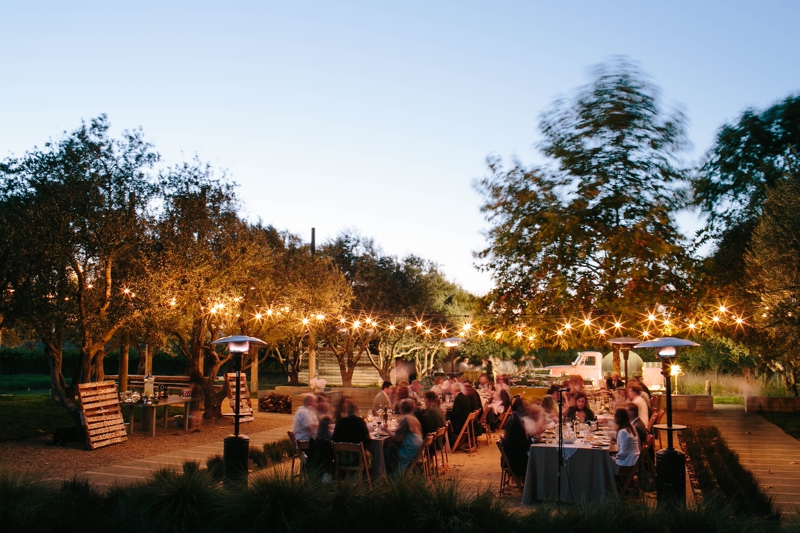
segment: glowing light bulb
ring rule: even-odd
[[[715,316],[711,319],[715,322],[719,322],[720,318],[717,316]]]
[[[441,330],[441,334],[447,334],[447,329],[443,328]]]
[[[571,329],[571,325],[570,323],[566,323],[564,326],[565,331],[566,330],[570,330]]]
[[[272,309],[268,309],[267,312],[267,316],[272,316],[274,312]]]
[[[656,318],[657,317],[653,314],[651,312],[648,316],[648,320],[650,321],[654,321]]]
[[[483,336],[484,335],[484,331],[483,330],[479,330],[478,333],[479,336]]]
[[[307,318],[303,318],[302,321],[303,324],[306,325],[309,323],[309,319]]]
[[[393,331],[397,328],[393,324],[389,326],[389,330],[392,331]]]
[[[431,332],[431,330],[427,328],[424,331],[425,334],[430,334]]]
[[[719,308],[719,312],[724,313],[728,310],[727,309],[724,305],[721,305]]]
[[[589,319],[585,319],[584,321],[584,325],[588,327],[589,326],[591,326],[591,320]]]
[[[615,327],[616,329],[620,329],[622,326],[622,325],[619,321],[615,322]]]
[[[517,337],[522,337],[523,335],[524,334],[520,331],[519,331],[516,333]]]
[[[604,335],[606,334],[606,330],[604,329],[600,329],[599,332],[600,335]]]
[[[416,324],[417,327],[422,327],[423,325],[424,324],[420,321],[419,320]]]
[[[257,320],[261,320],[262,318],[262,317],[261,313],[256,313],[255,315],[255,319]]]
[[[359,320],[355,320],[353,324],[353,328],[355,329],[359,328],[361,324]]]
[[[740,325],[743,323],[743,319],[740,317],[739,316],[736,320],[736,322],[739,326]]]

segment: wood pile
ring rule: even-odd
[[[269,394],[260,398],[259,403],[259,411],[263,412],[286,413],[291,413],[292,409],[292,403],[291,396],[274,393]]]

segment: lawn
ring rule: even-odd
[[[57,428],[71,426],[75,423],[65,409],[58,402],[49,399],[49,394],[22,394],[20,395],[0,395],[0,442],[40,436],[50,434]]]
[[[800,438],[800,412],[786,412],[776,413],[762,412],[761,414],[765,419],[779,427],[788,434],[796,439]]]

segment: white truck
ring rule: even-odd
[[[552,377],[573,376],[578,375],[582,377],[587,384],[591,382],[594,386],[599,387],[604,379],[603,374],[603,353],[593,351],[579,352],[575,360],[569,365],[556,365],[544,367],[549,370]]]

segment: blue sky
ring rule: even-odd
[[[0,157],[21,153],[104,112],[118,131],[141,126],[169,164],[196,156],[226,170],[240,185],[245,215],[310,238],[310,227],[316,227],[318,242],[349,228],[374,238],[388,254],[413,253],[438,262],[449,278],[480,294],[491,288],[489,276],[474,270],[472,252],[485,246],[479,196],[471,184],[485,173],[486,155],[515,156],[530,164],[544,162],[535,150],[538,116],[556,98],[587,82],[587,68],[621,54],[639,63],[661,88],[666,104],[681,104],[690,118],[689,135],[695,147],[686,160],[695,161],[712,143],[716,129],[748,106],[765,107],[800,89],[800,2],[641,2],[556,2],[148,2],[18,2],[0,7]],[[680,218],[687,233],[697,227],[696,215],[685,214]]]

